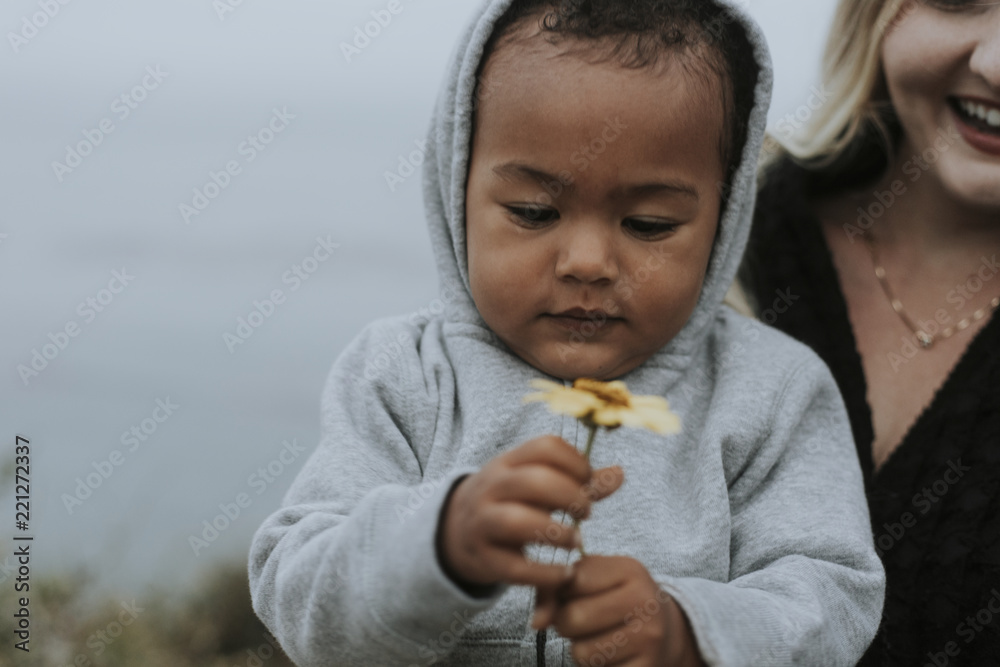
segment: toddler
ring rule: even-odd
[[[454,53],[432,123],[425,174],[427,217],[443,291],[450,295],[439,317],[386,319],[369,325],[335,362],[322,396],[322,440],[294,482],[281,508],[258,528],[248,564],[255,610],[299,665],[630,665],[854,665],[878,629],[885,577],[873,544],[858,462],[843,403],[828,369],[808,348],[721,305],[745,249],[754,201],[756,161],[764,131],[772,77],[767,48],[759,30],[735,3],[721,0],[488,0],[477,13]],[[589,463],[580,452],[588,430],[576,420],[521,401],[535,378],[573,382],[574,378],[622,379],[633,393],[665,396],[684,424],[679,436],[624,429],[601,433]],[[579,558],[580,535],[568,519],[582,517],[588,555]]]

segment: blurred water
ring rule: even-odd
[[[264,486],[250,478],[278,456],[286,440],[312,449],[318,439],[318,396],[331,362],[360,328],[376,317],[415,311],[434,300],[437,282],[423,220],[419,173],[390,192],[384,177],[424,134],[448,53],[473,6],[465,0],[402,1],[403,11],[349,64],[339,47],[386,2],[244,2],[221,17],[210,0],[69,2],[25,43],[10,43],[47,1],[8,0],[0,12],[0,235],[0,456],[12,462],[15,433],[31,438],[33,576],[86,564],[99,569],[110,588],[131,589],[150,581],[184,586],[212,560],[244,557],[254,528],[277,504],[306,455],[301,455]],[[796,110],[807,98],[833,2],[751,1],[773,42],[779,84],[772,119]],[[250,338],[231,353],[222,337],[276,288],[288,297]],[[177,207],[234,159],[243,170],[187,225]],[[252,501],[211,544],[196,555],[188,540],[242,492]],[[60,179],[51,166],[106,119],[115,127],[78,166]],[[81,329],[26,385],[17,371],[72,321]],[[340,245],[295,292],[281,276],[312,254],[319,236]],[[251,163],[238,147],[268,124],[276,108],[295,116]],[[117,269],[135,278],[89,323],[85,299],[100,297]],[[95,481],[115,449],[123,457],[86,500],[67,509],[65,499],[90,473]],[[14,529],[13,488],[6,489],[0,523],[0,580]],[[123,119],[124,102],[112,103],[149,79],[147,66],[166,74]],[[121,443],[122,434],[145,420],[157,430],[133,450]],[[180,406],[162,423],[150,422],[159,398]]]

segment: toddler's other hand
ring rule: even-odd
[[[522,551],[525,544],[538,542],[568,549],[578,546],[579,533],[570,526],[554,521],[550,515],[554,510],[564,510],[581,519],[589,515],[591,503],[612,493],[617,487],[606,489],[602,496],[583,488],[591,479],[593,472],[583,455],[562,439],[554,436],[544,436],[524,443],[520,446],[493,459],[478,472],[465,478],[456,486],[443,510],[437,537],[442,566],[456,582],[468,588],[493,585],[501,582],[530,585],[554,589],[568,579],[571,574],[564,565],[547,565],[528,560]]]
[[[628,557],[586,556],[575,563],[573,578],[557,590],[555,612],[536,611],[534,627],[546,627],[551,623],[559,634],[572,642],[572,655],[577,664],[627,665],[631,667],[696,667],[702,665],[696,642],[685,615],[677,603],[658,585],[640,562]]]

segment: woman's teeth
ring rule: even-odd
[[[992,128],[1000,129],[1000,109],[994,107],[990,107],[974,102],[966,100],[959,100],[958,104],[960,108],[965,114],[971,118],[977,118],[988,125]]]

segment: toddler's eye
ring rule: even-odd
[[[644,240],[658,240],[665,237],[677,229],[678,224],[666,222],[660,219],[627,218],[622,223],[626,230],[634,236]]]
[[[529,227],[540,227],[550,223],[558,219],[560,214],[554,209],[548,208],[537,205],[526,205],[524,206],[506,206],[507,210],[512,214],[518,224]]]

